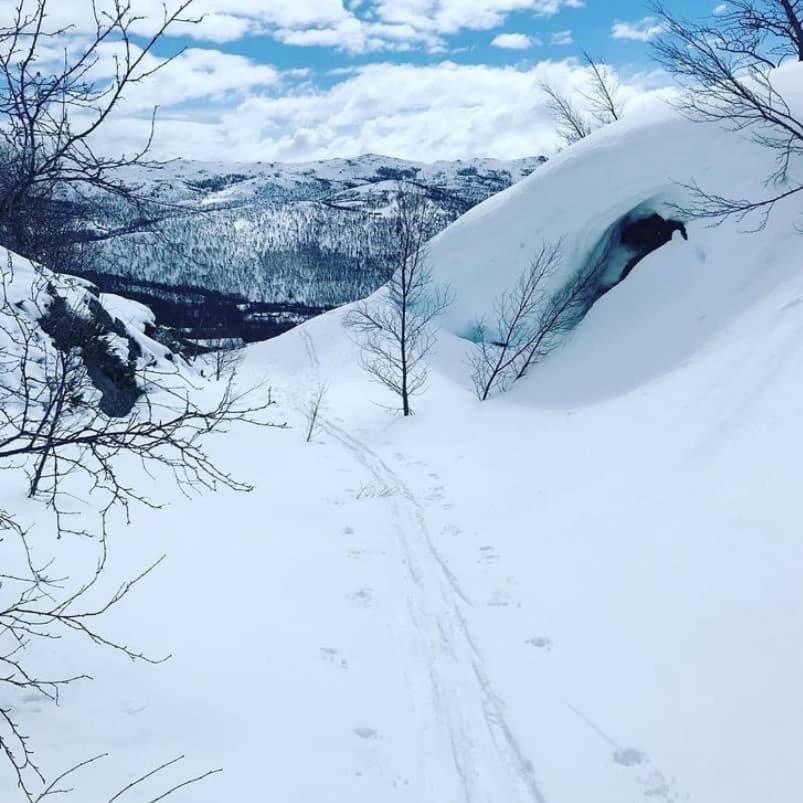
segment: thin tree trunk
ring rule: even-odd
[[[402,272],[402,299],[401,322],[400,344],[401,348],[401,381],[403,412],[405,418],[411,414],[409,399],[408,378],[407,332],[407,319],[406,321],[408,298],[408,293],[406,273],[407,268],[403,265]]]
[[[792,30],[792,37],[795,43],[797,50],[798,60],[803,63],[803,21],[791,4],[791,0],[779,0],[784,10]]]

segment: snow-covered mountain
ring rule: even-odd
[[[394,258],[394,240],[388,210],[401,179],[424,189],[439,212],[437,217],[443,227],[473,206],[523,178],[545,162],[543,157],[506,162],[488,159],[422,164],[372,155],[305,164],[173,162],[158,170],[130,170],[124,180],[152,202],[148,213],[163,220],[154,231],[116,237],[97,245],[91,278],[104,288],[136,297],[153,305],[160,319],[177,326],[202,330],[223,326],[227,333],[262,338],[319,312],[368,295],[387,280]],[[129,222],[123,209],[108,199],[99,228],[123,228]]]
[[[185,499],[166,485],[149,490],[168,510],[134,510],[132,530],[114,536],[114,567],[120,577],[166,552],[170,557],[112,620],[114,632],[172,661],[144,668],[115,653],[88,651],[83,641],[65,646],[69,674],[91,673],[94,685],[67,687],[58,708],[22,691],[10,704],[38,746],[39,765],[68,767],[95,754],[110,753],[100,769],[80,776],[82,795],[98,799],[175,755],[187,755],[182,771],[169,765],[165,787],[222,765],[226,771],[190,788],[191,803],[251,799],[256,788],[275,801],[376,803],[787,803],[798,798],[803,722],[803,647],[797,635],[803,615],[803,544],[799,485],[803,431],[803,243],[800,197],[778,205],[762,230],[732,219],[715,228],[683,216],[688,181],[734,199],[763,197],[774,157],[748,135],[688,121],[666,106],[645,107],[568,149],[533,175],[471,210],[436,237],[430,253],[435,278],[451,285],[455,301],[442,317],[428,385],[411,418],[393,418],[382,406],[390,400],[362,369],[358,345],[342,324],[349,308],[333,310],[275,339],[249,347],[240,371],[246,385],[269,377],[288,430],[232,428],[211,450],[256,485],[254,493]],[[467,363],[476,345],[464,337],[479,317],[494,325],[495,305],[545,243],[562,243],[551,291],[592,267],[593,303],[573,330],[510,391],[482,404],[475,397]],[[655,215],[686,225],[636,264],[626,231]],[[778,85],[797,114],[803,114],[803,64],[779,72]],[[304,442],[309,393],[326,384],[328,391],[312,443]],[[15,472],[2,472],[0,510],[18,498]],[[44,513],[26,506],[22,522],[44,536]],[[0,776],[0,800],[12,799],[14,778]]]

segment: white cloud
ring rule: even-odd
[[[427,30],[442,34],[455,33],[463,29],[489,30],[503,24],[509,13],[526,11],[536,15],[547,17],[556,15],[564,8],[581,8],[584,4],[581,0],[374,0],[375,12],[378,18],[386,22],[408,24],[418,30]]]
[[[541,43],[538,39],[519,33],[498,34],[491,42],[492,46],[503,49],[518,50],[523,50],[531,48]]]
[[[582,8],[585,0],[368,0],[363,3],[351,6],[350,27],[327,26],[325,36],[320,29],[313,37],[306,31],[295,34],[295,43],[324,43],[354,52],[385,49],[396,50],[419,46],[424,46],[433,51],[444,50],[446,37],[464,30],[491,30],[504,24],[509,14],[516,12],[528,12],[537,16],[550,17],[567,8]],[[290,41],[285,30],[278,35],[282,41]]]
[[[142,84],[132,84],[125,91],[122,106],[126,114],[150,112],[154,106],[172,107],[200,102],[236,102],[251,92],[280,85],[281,74],[270,65],[258,64],[245,57],[208,48],[188,48]],[[93,71],[92,78],[99,81],[113,77],[115,66],[114,57],[119,53],[118,46],[111,43],[98,48],[100,59]],[[147,71],[157,67],[160,61],[148,54],[141,67]]]
[[[423,47],[436,51],[445,47],[447,37],[463,30],[491,30],[503,24],[511,13],[524,12],[543,17],[552,17],[564,9],[577,9],[584,5],[584,0],[363,0],[359,2],[339,0],[196,0],[187,13],[204,18],[197,24],[186,22],[173,25],[169,33],[217,43],[231,42],[251,35],[266,34],[288,44],[333,47],[352,52],[365,52]],[[49,6],[49,23],[54,26],[72,25],[76,33],[91,33],[95,28],[88,0],[59,0]],[[162,0],[133,0],[133,9],[142,19],[136,25],[137,32],[147,34],[153,31],[163,16]],[[0,18],[10,15],[17,0],[0,0]],[[97,0],[99,11],[108,10],[114,0]],[[167,0],[168,9],[174,9],[180,0]]]
[[[717,5],[713,10],[713,14],[717,16],[721,16],[728,12],[728,4],[723,2]]]
[[[565,46],[573,44],[573,35],[571,30],[564,30],[552,34],[550,42],[554,46]]]
[[[176,156],[214,160],[303,160],[354,155],[371,151],[420,160],[429,160],[483,155],[510,158],[552,151],[556,144],[553,123],[545,109],[540,87],[544,80],[566,91],[581,89],[589,77],[585,69],[572,60],[556,62],[546,61],[525,68],[454,64],[448,61],[426,66],[380,63],[338,73],[335,85],[324,89],[280,75],[278,82],[243,99],[203,105],[203,116],[181,106],[163,108],[157,128],[154,154],[165,159]],[[113,148],[131,148],[140,142],[148,124],[145,115],[116,119],[106,133]],[[626,107],[635,105],[654,93],[659,82],[654,76],[619,77]]]
[[[659,20],[654,17],[647,16],[638,21],[632,23],[622,22],[616,22],[612,27],[611,35],[614,39],[642,41],[645,42],[649,41],[662,33],[664,29],[663,25]]]

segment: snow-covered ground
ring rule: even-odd
[[[14,702],[46,765],[56,770],[101,751],[112,755],[79,786],[86,799],[97,799],[162,761],[184,752],[184,774],[222,766],[226,771],[180,793],[190,803],[266,800],[294,803],[607,803],[670,802],[786,803],[797,798],[803,733],[803,647],[797,635],[803,611],[802,463],[803,282],[799,200],[778,208],[764,232],[746,233],[734,222],[712,229],[693,222],[687,243],[678,238],[651,256],[596,304],[572,337],[509,393],[481,405],[470,391],[467,342],[457,337],[516,276],[547,231],[566,238],[566,276],[615,220],[641,204],[666,204],[690,176],[719,192],[743,195],[760,187],[767,163],[760,148],[658,111],[646,109],[641,117],[601,131],[508,191],[478,207],[439,237],[431,254],[436,277],[451,284],[456,299],[441,332],[429,389],[410,420],[388,415],[380,405],[389,399],[362,372],[338,310],[273,341],[248,348],[242,381],[271,380],[279,403],[274,418],[289,420],[289,430],[235,430],[212,446],[221,463],[257,485],[253,493],[170,499],[170,488],[152,488],[170,507],[135,511],[133,526],[114,533],[109,577],[124,577],[165,552],[169,559],[107,621],[104,628],[155,654],[174,654],[163,666],[143,666],[77,642],[51,651],[97,679],[68,689],[58,709],[33,698]],[[321,427],[306,445],[301,410],[307,395],[321,379],[330,386]],[[0,509],[14,506],[17,492],[6,481]],[[13,800],[9,777],[0,775],[0,800]]]

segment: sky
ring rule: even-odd
[[[148,83],[130,89],[116,118],[107,127],[105,145],[132,150],[148,131],[151,107],[160,106],[154,154],[161,158],[181,157],[217,161],[302,161],[377,153],[420,161],[477,157],[513,158],[552,153],[558,145],[540,86],[546,81],[564,91],[577,91],[587,78],[580,60],[584,49],[611,68],[619,82],[626,111],[666,88],[671,82],[650,60],[649,42],[660,30],[641,0],[195,0],[187,13],[203,19],[175,25],[154,51],[154,59],[176,57]],[[70,36],[77,42],[90,31],[89,0],[49,0],[51,24],[72,24]],[[670,10],[690,16],[715,12],[716,0],[666,0]],[[145,36],[160,13],[161,0],[131,0],[136,12],[145,16],[136,29]],[[14,0],[0,0],[0,15],[9,12]]]

